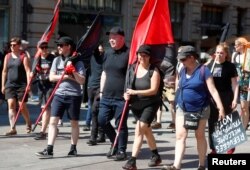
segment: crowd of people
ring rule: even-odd
[[[86,144],[93,146],[108,139],[111,145],[107,150],[107,158],[117,161],[127,161],[121,168],[131,170],[137,170],[136,160],[139,155],[145,135],[149,148],[152,153],[148,166],[152,167],[161,165],[162,160],[157,147],[157,142],[152,129],[161,128],[161,119],[164,103],[163,98],[167,100],[172,120],[167,128],[171,128],[176,135],[174,164],[167,166],[163,166],[162,170],[174,170],[181,169],[182,161],[185,151],[189,129],[195,130],[199,163],[198,170],[206,169],[207,146],[211,150],[210,154],[217,154],[212,138],[215,122],[222,119],[236,109],[238,104],[240,105],[240,113],[244,128],[248,129],[249,117],[249,85],[250,73],[244,69],[245,52],[248,41],[241,36],[235,40],[235,52],[231,55],[228,44],[223,42],[217,45],[211,59],[204,64],[199,62],[199,55],[194,47],[189,45],[179,47],[177,56],[178,64],[173,66],[171,75],[161,76],[161,69],[151,62],[153,57],[151,46],[143,43],[136,52],[136,63],[128,67],[129,55],[129,49],[125,42],[125,31],[120,27],[114,27],[106,33],[109,39],[110,48],[105,49],[101,44],[94,50],[89,62],[88,75],[83,61],[76,57],[76,45],[72,38],[65,36],[61,37],[56,41],[57,53],[53,54],[49,52],[49,42],[40,40],[37,44],[39,54],[31,64],[31,58],[27,48],[21,46],[22,41],[18,36],[10,39],[10,50],[1,56],[1,83],[0,104],[5,100],[7,101],[10,130],[5,133],[6,136],[17,135],[15,120],[19,107],[26,123],[26,133],[31,133],[32,125],[27,105],[28,95],[24,96],[25,92],[30,92],[31,88],[26,85],[36,76],[40,105],[44,112],[42,116],[40,132],[35,136],[35,140],[48,140],[45,149],[36,153],[39,158],[52,158],[54,153],[54,146],[58,131],[58,125],[66,113],[71,125],[71,144],[69,148],[68,156],[77,156],[77,145],[80,133],[79,129],[80,111],[82,100],[82,86],[86,83],[88,99],[88,111],[91,118],[87,125],[90,131],[90,137]],[[129,132],[127,122],[130,110],[135,118],[135,131],[131,157],[127,155],[128,136]],[[196,115],[196,121],[191,128],[187,122],[191,115]],[[160,81],[164,81],[164,93],[160,92]],[[208,122],[208,136],[209,146],[207,142],[205,128]],[[234,154],[235,148],[228,150],[226,154]],[[115,124],[110,123],[114,118]]]

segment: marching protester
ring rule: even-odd
[[[249,90],[250,74],[249,72],[244,70],[245,57],[245,55],[246,45],[249,44],[249,43],[246,38],[242,37],[238,37],[235,41],[235,51],[232,55],[232,60],[231,58],[232,63],[234,63],[236,67],[238,75],[239,90],[241,114],[242,121],[243,123],[243,127],[247,129],[249,121],[249,103],[250,99]]]
[[[57,133],[57,126],[59,119],[63,116],[64,112],[66,112],[71,124],[71,145],[69,153],[68,151],[68,156],[77,156],[77,151],[76,146],[78,141],[79,135],[79,121],[81,102],[82,95],[81,92],[81,86],[85,81],[85,69],[82,61],[77,58],[79,57],[72,57],[75,49],[75,44],[71,38],[65,36],[56,41],[58,49],[60,56],[56,57],[53,61],[49,77],[50,81],[55,82],[59,81],[59,86],[54,95],[51,105],[51,115],[49,124],[48,139],[48,144],[46,148],[42,151],[35,154],[41,158],[49,158],[53,157],[53,149]],[[64,77],[61,77],[63,73]],[[58,80],[62,80],[61,82]]]
[[[38,87],[38,91],[39,99],[41,104],[41,108],[42,110],[45,106],[54,88],[54,83],[52,83],[49,79],[50,68],[51,68],[53,60],[54,60],[55,56],[49,53],[48,48],[48,42],[46,41],[41,41],[39,42],[38,43],[38,47],[40,52],[40,56],[37,57],[33,63],[31,75],[31,77],[36,76],[37,80]],[[41,127],[40,133],[36,134],[35,138],[33,139],[38,140],[46,139],[46,130],[49,123],[51,108],[49,104],[48,106],[45,110],[42,116]]]
[[[88,93],[88,97],[90,101],[90,105],[89,108],[92,115],[92,120],[91,135],[89,141],[86,143],[90,145],[95,145],[98,143],[105,142],[105,135],[102,128],[99,126],[98,121],[99,106],[100,98],[100,80],[102,72],[102,65],[104,50],[102,45],[100,44],[91,57],[90,62],[90,72],[88,80],[88,87],[87,91]]]
[[[159,107],[161,104],[161,97],[159,91],[159,89],[161,78],[158,68],[150,63],[151,51],[151,47],[148,45],[141,45],[137,51],[138,61],[139,64],[137,70],[135,70],[136,65],[132,71],[126,75],[131,75],[132,78],[126,78],[130,80],[131,87],[127,87],[126,91],[124,95],[125,100],[129,100],[131,105],[131,109],[137,121],[135,129],[135,134],[132,152],[132,156],[122,168],[129,170],[137,170],[136,163],[136,159],[138,155],[142,145],[144,136],[145,136],[150,149],[152,153],[151,159],[147,166],[151,167],[156,166],[160,164],[162,160],[159,154],[156,146],[156,142],[152,132],[151,124]]]
[[[205,170],[206,155],[207,149],[207,143],[205,133],[206,124],[209,117],[210,112],[208,96],[210,92],[219,110],[219,119],[224,118],[225,112],[221,101],[218,93],[214,85],[213,79],[209,69],[207,67],[203,66],[197,62],[198,57],[199,57],[195,50],[195,48],[191,46],[182,46],[178,52],[177,58],[183,65],[183,67],[177,76],[176,84],[177,88],[176,99],[176,118],[175,122],[176,128],[175,160],[173,165],[169,166],[165,166],[161,169],[166,170],[175,170],[181,168],[181,164],[185,151],[186,144],[186,140],[188,136],[189,129],[194,129],[197,142],[197,148],[198,152],[199,162],[198,170]]]
[[[30,69],[30,61],[29,59],[24,52],[20,50],[21,40],[19,37],[13,37],[10,41],[11,52],[7,54],[6,55],[4,61],[3,69],[2,74],[2,92],[5,96],[6,101],[7,100],[8,104],[8,108],[9,120],[11,128],[8,132],[5,133],[6,136],[15,135],[17,134],[16,128],[14,124],[15,124],[15,119],[17,112],[18,105],[21,106],[22,104],[21,112],[25,120],[26,124],[26,132],[29,133],[31,132],[31,122],[29,112],[26,103],[28,100],[28,95],[24,98],[24,102],[22,103],[23,98],[26,88],[26,87],[29,82],[30,78],[29,79]],[[29,87],[27,87],[27,90],[29,90]]]
[[[112,144],[110,151],[105,155],[109,158],[115,155],[115,160],[119,161],[127,159],[126,148],[127,150],[128,134],[127,120],[128,116],[128,108],[125,114],[124,118],[125,119],[121,120],[123,110],[125,103],[125,101],[123,97],[125,80],[129,56],[129,49],[125,43],[125,37],[123,29],[119,27],[113,27],[110,31],[106,33],[109,37],[109,41],[111,48],[105,51],[104,56],[103,67],[103,71],[101,77],[100,92],[101,100],[100,98],[98,121],[102,128]],[[116,132],[114,128],[111,124],[111,120],[115,117],[115,125],[117,128],[122,121],[122,125],[119,134],[116,146],[113,146],[115,141],[116,136]]]
[[[223,43],[216,46],[215,57],[215,59],[210,61],[211,62],[207,65],[210,70],[212,74],[215,86],[218,92],[224,108],[225,112],[226,115],[230,114],[237,107],[238,91],[239,87],[237,81],[237,74],[236,67],[231,63],[230,59],[230,54],[228,45],[224,43]],[[214,144],[212,139],[212,135],[215,130],[215,124],[218,120],[219,115],[219,111],[216,106],[214,102],[210,102],[210,113],[211,113],[208,121],[209,133],[209,141],[211,152],[211,154],[216,154],[216,152]],[[226,152],[230,154],[234,152],[234,148]]]

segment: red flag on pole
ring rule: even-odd
[[[59,14],[59,7],[61,0],[58,0],[54,10],[53,16],[48,27],[47,28],[40,40],[43,40],[49,42],[49,41],[51,38],[52,34],[53,34],[58,20]]]
[[[170,17],[168,0],[146,0],[146,1],[142,9],[137,21],[134,31],[132,39],[129,60],[129,64],[131,64],[135,62],[136,58],[136,51],[139,47],[140,45],[145,44],[149,44],[153,45],[158,44],[173,44],[174,40],[172,34],[172,30]]]
[[[54,14],[52,19],[51,19],[50,23],[40,40],[41,41],[45,41],[49,42],[50,39],[54,31],[59,15],[59,5],[61,1],[62,0],[58,0],[54,10]],[[29,81],[26,87],[25,92],[23,96],[22,101],[17,113],[14,121],[14,125],[13,128],[15,126],[21,110],[23,106],[24,101],[28,92],[30,86],[33,78],[33,76],[32,76]],[[36,63],[35,65],[37,65],[38,61],[38,57],[40,56],[40,51],[38,50],[37,51],[34,58]],[[34,71],[33,69],[32,72]],[[38,49],[38,45],[37,48]],[[35,67],[34,68],[35,70]]]

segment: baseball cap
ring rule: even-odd
[[[65,44],[74,45],[75,44],[73,40],[71,40],[73,39],[67,36],[64,36],[62,37],[58,40],[55,41],[55,43],[60,44]]]
[[[183,59],[187,57],[187,56],[194,55],[196,56],[197,54],[195,48],[192,46],[188,45],[186,46],[182,46],[180,50],[178,52],[177,58],[179,59]]]
[[[44,40],[40,40],[42,41],[39,41],[37,45],[39,46],[37,47],[40,47],[45,44],[48,45],[48,42]]]
[[[111,29],[111,30],[107,32],[106,31],[106,35],[107,35],[111,34],[109,33],[116,34],[123,36],[125,35],[124,32],[124,31],[121,27],[117,26],[112,28]]]
[[[137,51],[137,55],[139,53],[144,53],[150,56],[151,52],[151,47],[148,45],[145,44],[141,45]]]

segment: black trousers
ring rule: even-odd
[[[88,92],[88,96],[90,101],[91,108],[92,122],[91,133],[90,140],[96,141],[99,133],[99,138],[104,139],[105,139],[105,135],[103,130],[98,124],[99,105],[100,99],[100,88],[93,88],[89,87],[87,91]]]

